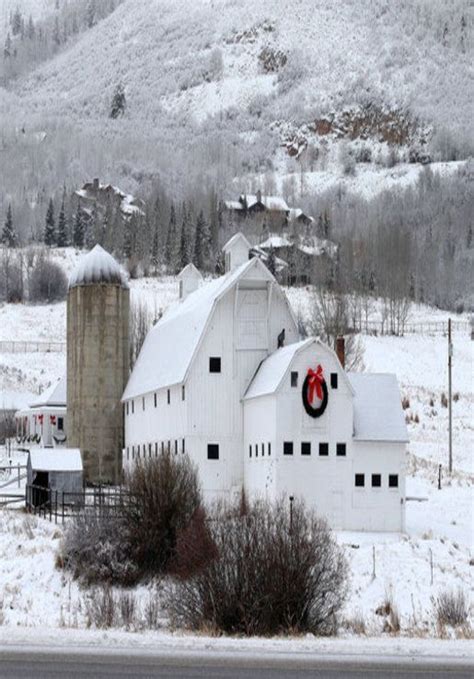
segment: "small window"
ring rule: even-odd
[[[62,417],[58,417],[57,423],[57,427],[58,431],[63,431],[64,429],[64,418]]]
[[[149,454],[149,458],[151,458],[152,454],[152,445],[150,442],[148,445]]]
[[[128,417],[129,414],[129,403],[127,400],[126,407],[126,413]]]
[[[145,459],[146,455],[146,445],[144,444],[142,445],[143,451],[143,456]]]
[[[372,474],[371,481],[371,483],[372,487],[379,488],[381,487],[381,475],[379,474]]]
[[[165,445],[163,440],[161,443],[161,453],[164,454],[165,449]]]
[[[145,397],[142,397],[142,408],[144,412],[145,410]]]
[[[179,454],[178,453],[178,440],[175,440],[175,447],[174,445],[175,449],[175,455]]]
[[[186,400],[185,399],[185,385],[182,385],[182,401]]]
[[[258,457],[258,444],[256,444],[255,447],[255,457]]]
[[[309,442],[302,442],[301,445],[301,454],[304,455],[308,456],[311,455],[311,443]]]
[[[219,445],[217,444],[208,444],[207,449],[207,456],[209,460],[218,460],[219,458]]]
[[[170,404],[170,389],[168,389],[167,392],[167,403]]]
[[[154,396],[154,406],[156,409],[157,405],[157,394],[155,391]]]
[[[363,474],[355,474],[355,486],[358,487],[364,487],[365,485],[365,475]]]
[[[185,440],[183,437],[182,442],[182,454],[185,454]]]
[[[172,441],[168,440],[167,451],[169,455],[171,452],[171,442]]]
[[[298,372],[296,371],[292,371],[291,374],[291,387],[297,387],[298,385]]]
[[[158,455],[158,442],[155,442],[155,457],[159,456]]]
[[[336,455],[339,456],[346,456],[346,444],[344,443],[337,443],[336,448]]]
[[[137,449],[137,458],[140,459],[140,447],[138,444]]]
[[[252,458],[252,445],[249,445],[249,458]]]
[[[221,371],[221,358],[219,357],[210,357],[209,362],[209,372],[214,373],[220,373]]]
[[[329,444],[327,443],[319,443],[319,456],[328,456],[329,454]]]
[[[127,462],[129,459],[129,449],[127,446],[126,450],[127,456]]]
[[[269,441],[268,446],[268,456],[271,456],[271,444]]]
[[[265,454],[265,450],[264,445],[262,442],[261,448],[262,452],[262,456],[266,455]]]
[[[131,406],[132,414],[134,414],[134,400],[131,401]]]
[[[331,373],[330,376],[330,380],[331,388],[333,389],[337,389],[338,387],[338,374],[336,373]]]
[[[390,474],[389,477],[389,484],[388,482],[389,488],[398,488],[398,475],[396,474]]]
[[[286,441],[283,445],[283,454],[286,455],[293,455],[293,442],[291,442]]]

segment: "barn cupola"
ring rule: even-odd
[[[226,273],[235,269],[249,260],[251,245],[245,236],[241,232],[237,232],[223,247],[223,251],[225,258],[225,269]]]
[[[182,302],[188,295],[197,290],[203,281],[203,276],[192,262],[181,271],[177,277],[179,282],[179,298]]]

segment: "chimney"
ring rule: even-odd
[[[97,193],[99,189],[99,178],[94,178],[93,181],[93,191]]]
[[[336,353],[339,360],[343,368],[345,368],[345,340],[344,336],[338,336],[336,339]]]
[[[262,198],[262,194],[260,188],[258,191],[257,189],[256,196],[257,202],[261,203]]]

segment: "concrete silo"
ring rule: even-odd
[[[114,258],[97,244],[93,250],[82,258],[70,278],[67,305],[67,415],[68,447],[81,449],[85,480],[92,483],[119,483],[122,471],[123,417],[121,398],[127,381],[129,368],[129,290],[124,272]]]

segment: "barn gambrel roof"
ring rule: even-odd
[[[255,269],[262,278],[275,283],[274,277],[258,258],[253,258],[227,274],[204,285],[189,295],[182,301],[168,310],[155,326],[148,333],[123,395],[122,402],[160,389],[185,382],[190,367],[218,301],[242,279],[250,276]]]

